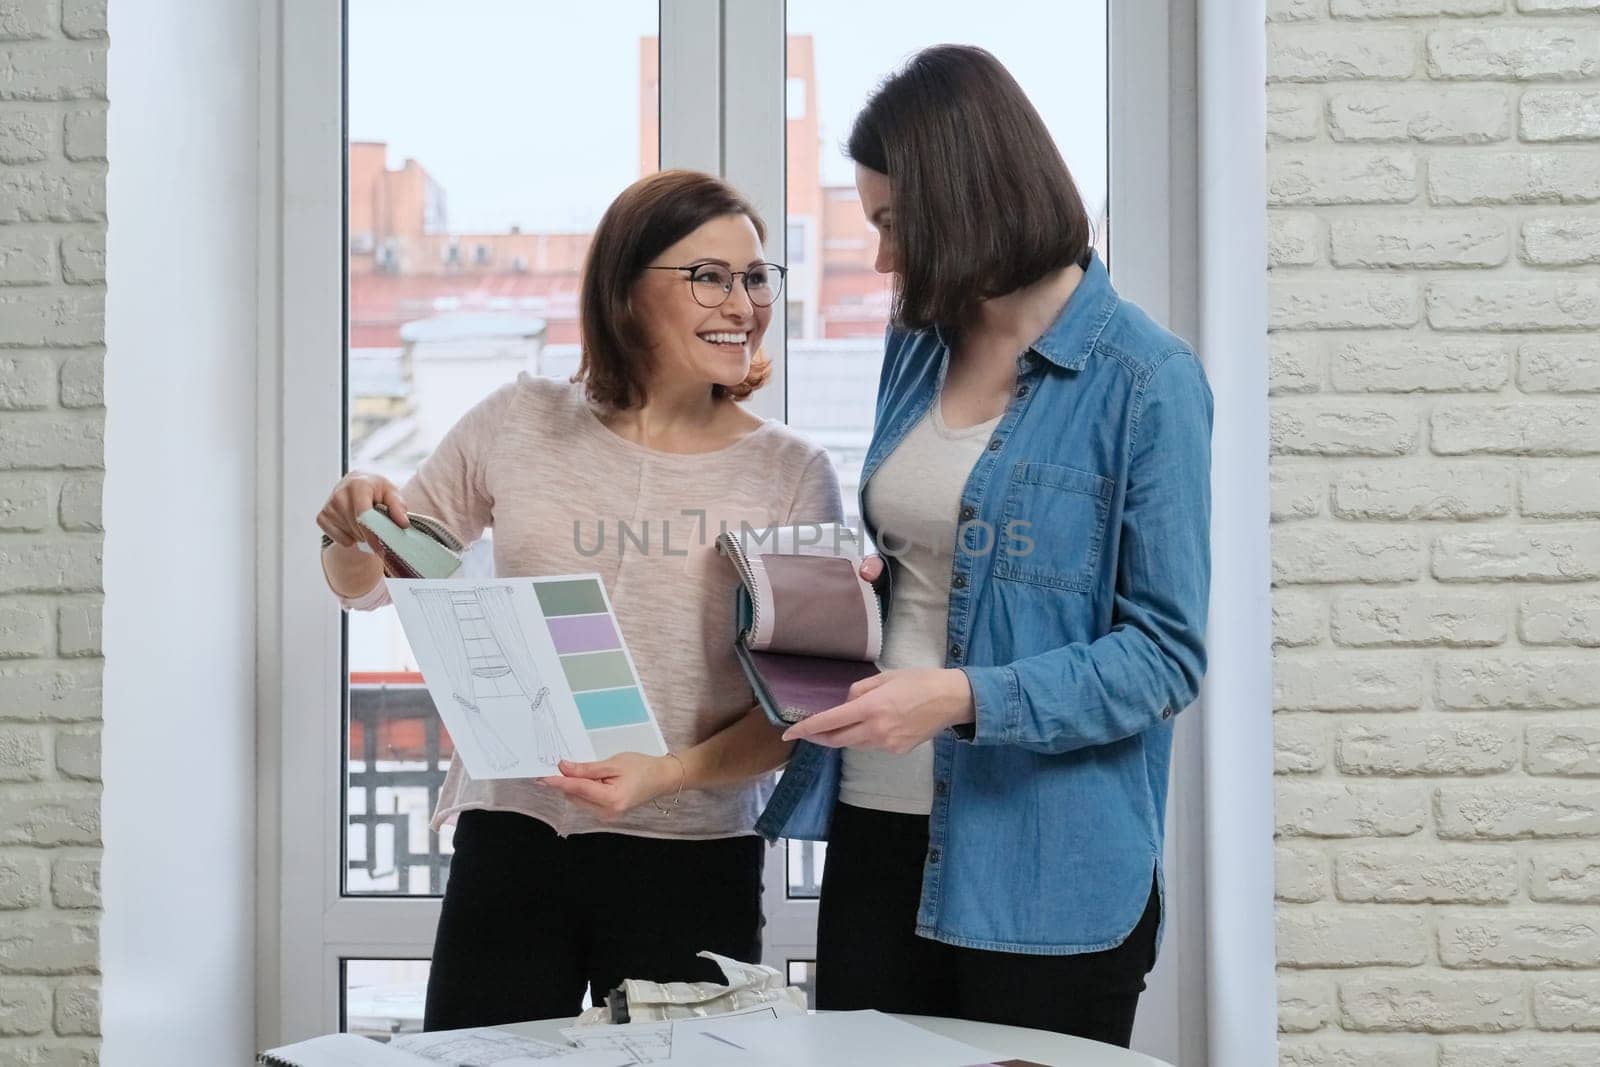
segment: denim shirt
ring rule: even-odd
[[[916,929],[919,935],[958,946],[1034,954],[1074,954],[1113,948],[1131,934],[1160,878],[1173,716],[1195,700],[1205,666],[1204,633],[1209,585],[1211,393],[1193,349],[1115,293],[1097,256],[1054,323],[1018,360],[1012,399],[963,489],[950,587],[945,665],[965,671],[974,698],[975,723],[935,737],[933,802]],[[950,351],[940,330],[909,333],[890,330],[861,488],[939,397]],[[766,837],[824,840],[839,787],[841,751],[800,742],[756,828]]]

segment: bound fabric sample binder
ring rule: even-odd
[[[422,578],[440,579],[452,577],[462,566],[461,556],[464,546],[460,538],[441,520],[423,514],[408,513],[409,527],[402,528],[388,517],[387,508],[380,504],[358,516],[357,521],[380,540],[383,549],[377,553],[383,563],[385,576],[391,578],[417,579]],[[326,548],[334,542],[323,534],[321,547]]]
[[[845,701],[853,683],[879,673],[875,663],[882,650],[884,605],[873,586],[859,577],[862,554],[860,542],[849,528],[837,524],[804,525],[723,532],[717,539],[718,551],[731,561],[741,581],[735,595],[735,653],[762,708],[774,725],[786,726]]]

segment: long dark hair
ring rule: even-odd
[[[1015,291],[1081,259],[1092,242],[1090,223],[1078,190],[1041,117],[1011,75],[991,53],[973,46],[941,45],[921,50],[877,88],[854,122],[846,149],[849,159],[890,178],[898,268],[892,315],[898,327],[916,330],[938,325],[959,326],[978,301]]]
[[[651,260],[707,222],[723,216],[741,214],[749,218],[764,244],[766,236],[765,224],[748,200],[716,176],[688,170],[667,170],[640,179],[618,195],[602,217],[586,255],[580,292],[581,358],[573,380],[584,384],[588,398],[612,410],[634,407],[644,402],[651,347],[646,327],[636,314],[629,296]],[[772,364],[758,351],[745,380],[734,387],[712,386],[715,396],[744,399],[768,380]]]

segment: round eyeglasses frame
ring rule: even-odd
[[[771,299],[764,303],[756,298],[750,287],[750,271],[732,271],[715,263],[702,263],[688,266],[649,266],[644,269],[684,271],[690,284],[691,295],[698,305],[709,309],[720,307],[731,294],[734,279],[740,279],[753,306],[769,307],[776,303],[782,292],[787,271],[786,267],[773,263],[765,263],[758,265],[771,275],[775,273],[779,281],[772,289]],[[695,282],[695,274],[709,267],[725,271],[730,277],[722,286],[722,298],[708,304],[702,297],[701,286]]]

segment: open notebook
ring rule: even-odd
[[[824,524],[723,532],[717,539],[718,550],[732,562],[741,581],[735,596],[736,654],[765,713],[778,726],[788,725],[845,701],[851,684],[876,674],[883,638],[883,604],[871,585],[858,576],[862,558],[861,543],[847,526]]]

